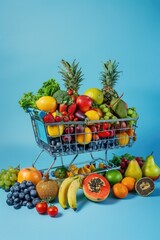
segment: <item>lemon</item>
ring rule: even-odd
[[[100,119],[100,117],[98,113],[96,112],[98,111],[92,110],[87,110],[89,111],[85,112],[85,114],[88,118],[90,121],[95,121]]]
[[[50,126],[51,125],[47,126],[47,130],[49,135],[55,138],[56,137],[58,137],[62,135],[64,131],[64,125]]]
[[[91,142],[92,138],[92,133],[89,127],[85,127],[84,132],[85,133],[77,134],[75,137],[76,142],[82,145],[89,144]]]
[[[57,105],[56,99],[50,96],[42,96],[44,97],[40,97],[36,102],[36,105],[39,110],[42,110],[47,112],[50,111],[48,112],[52,112],[56,111]]]
[[[86,95],[90,97],[95,103],[99,105],[103,103],[104,97],[103,93],[102,92],[102,91],[97,88],[91,88],[87,89],[84,93],[84,95]]]

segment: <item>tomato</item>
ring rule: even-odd
[[[40,202],[36,204],[36,209],[39,214],[43,214],[47,213],[48,206],[46,202]]]
[[[58,208],[55,206],[49,206],[47,211],[49,216],[54,217],[58,214]]]

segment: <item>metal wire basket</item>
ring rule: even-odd
[[[105,151],[105,156],[104,161],[107,161],[107,151],[110,149],[115,149],[125,147],[131,147],[136,140],[137,118],[133,118],[115,119],[108,120],[88,121],[90,120],[82,121],[59,122],[49,123],[44,123],[43,118],[43,112],[36,109],[26,109],[30,115],[36,142],[40,148],[48,153],[55,158],[65,156],[71,155],[75,155],[74,159],[69,163],[71,164],[79,154],[86,153],[90,153],[92,160],[95,160],[92,154],[94,152]],[[110,128],[107,129],[108,133],[106,137],[103,133],[106,131],[102,128],[106,123],[110,125]],[[125,122],[125,126],[121,127],[121,122]],[[90,131],[86,131],[87,128]],[[94,137],[98,135],[98,138]]]

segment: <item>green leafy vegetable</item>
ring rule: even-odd
[[[27,92],[29,93],[24,93],[22,97],[19,101],[20,106],[25,110],[30,107],[32,108],[36,108],[36,100],[38,99],[37,96],[36,96],[31,92]]]
[[[59,90],[53,94],[53,96],[56,100],[58,104],[65,103],[70,104],[70,100],[71,102],[72,100],[70,96],[69,97],[67,91],[61,90]]]
[[[33,92],[24,93],[22,97],[19,101],[20,106],[26,111],[26,109],[30,107],[31,108],[37,108],[36,103],[36,102],[40,97],[45,96],[53,96],[54,93],[58,91],[56,90],[60,90],[60,86],[58,82],[55,81],[57,80],[51,79],[43,83],[42,87],[40,88],[36,94],[33,94]]]
[[[39,97],[44,96],[53,96],[53,95],[56,91],[60,90],[60,86],[58,82],[55,81],[57,80],[51,79],[43,83],[42,87],[38,90],[37,95],[41,96]]]

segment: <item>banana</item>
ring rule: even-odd
[[[65,179],[63,179],[65,180],[61,183],[58,194],[58,198],[59,202],[62,207],[62,208],[66,209],[67,207],[67,195],[69,187],[72,182],[75,178],[76,177],[69,177]]]
[[[67,196],[68,200],[68,203],[71,209],[72,208],[74,210],[78,209],[77,208],[77,200],[76,198],[77,192],[81,185],[81,178],[80,176],[76,176],[78,177],[74,179],[71,183],[69,187]]]

